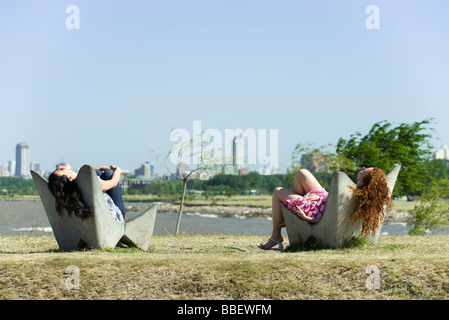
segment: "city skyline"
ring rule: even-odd
[[[396,125],[434,118],[432,145],[436,148],[449,143],[449,95],[447,91],[449,84],[449,22],[445,15],[449,10],[449,3],[443,0],[419,1],[354,0],[313,2],[297,0],[269,1],[265,0],[229,1],[223,2],[203,0],[135,1],[132,5],[119,1],[44,1],[5,0],[0,3],[0,39],[3,49],[0,53],[0,100],[2,123],[0,130],[0,164],[7,164],[18,141],[26,141],[32,148],[30,161],[39,161],[43,170],[63,160],[78,168],[85,164],[96,166],[114,164],[131,171],[145,161],[153,162],[157,173],[167,172],[158,158],[163,160],[176,142],[169,140],[173,129],[183,129],[193,135],[193,123],[200,120],[203,130],[213,129],[224,137],[226,130],[278,130],[278,167],[285,171],[291,164],[291,154],[298,143],[320,145],[336,144],[339,137],[346,138],[357,132],[366,135],[374,123],[385,120]]]
[[[0,164],[0,176],[8,176],[31,179],[30,169],[42,173],[49,173],[56,169],[57,166],[64,162],[57,162],[50,168],[44,168],[41,170],[40,162],[38,160],[30,161],[30,146],[25,142],[20,142],[16,144],[15,153],[15,158],[8,161],[8,164]],[[138,167],[137,165],[135,169],[124,168],[123,172],[131,175],[152,176],[156,174],[154,171],[154,165],[146,160]],[[78,171],[81,168],[73,168],[74,171]]]
[[[26,142],[21,142],[16,145],[16,159],[8,161],[8,164],[0,164],[0,177],[5,176],[9,176],[31,179],[30,170],[48,174],[55,169],[45,169],[41,170],[39,161],[29,161],[29,146]],[[129,175],[141,176],[147,178],[157,176],[178,176],[191,169],[187,164],[181,162],[176,165],[176,174],[171,172],[159,173],[154,171],[154,164],[146,161],[134,169],[124,168],[123,173]],[[233,138],[233,152],[232,163],[228,164],[228,168],[223,171],[224,174],[244,175],[249,173],[249,167],[241,163],[241,154],[245,152],[243,144],[241,140],[242,136],[240,135]],[[310,154],[302,154],[301,163],[308,169],[314,172],[317,167],[320,172],[319,156],[316,164]],[[432,154],[432,159],[439,159],[449,163],[449,149],[447,145],[441,145],[441,147],[435,150]],[[265,166],[258,169],[260,174],[265,175],[284,173],[280,168]],[[19,169],[17,165],[18,159],[23,159],[23,164]],[[184,172],[179,172],[181,166]],[[76,171],[80,168],[72,168]],[[25,155],[22,154],[25,149]],[[57,162],[54,167],[57,167]]]
[[[30,170],[37,171],[46,175],[50,174],[59,164],[64,164],[65,162],[61,161],[54,164],[52,168],[45,168],[41,170],[40,161],[30,161],[30,146],[25,142],[20,142],[16,144],[15,160],[9,160],[7,166],[6,164],[0,165],[0,176],[10,176],[31,179]],[[227,167],[227,169],[223,171],[228,174],[232,174],[241,175],[249,173],[249,168],[247,164],[245,164],[245,154],[250,152],[245,147],[243,134],[240,134],[232,138],[232,161],[227,164],[223,164],[223,167]],[[159,176],[160,174],[154,171],[154,163],[146,161],[134,169],[126,168],[122,168],[122,174],[148,177]],[[269,174],[280,173],[279,168],[266,166],[259,169],[260,174]],[[181,159],[176,165],[177,174],[175,175],[179,176],[179,170],[180,166],[184,168],[184,171],[192,170],[187,163],[183,163]],[[174,172],[168,171],[160,175],[173,175]],[[81,168],[73,168],[76,173]]]

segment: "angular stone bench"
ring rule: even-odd
[[[290,244],[290,246],[302,248],[305,242],[311,237],[313,237],[320,242],[320,246],[334,248],[343,247],[347,240],[351,239],[352,237],[361,235],[362,225],[361,221],[352,222],[350,220],[356,201],[349,186],[357,186],[344,172],[335,172],[332,177],[329,193],[325,210],[320,221],[315,224],[307,222],[288,209],[285,205],[281,205],[283,215]],[[397,165],[387,176],[387,185],[392,193],[401,166]],[[382,228],[382,222],[373,236],[366,237],[370,243],[376,244]]]
[[[85,204],[90,207],[93,213],[93,217],[82,220],[74,215],[69,216],[66,212],[60,217],[55,208],[55,199],[48,188],[48,181],[34,171],[30,171],[32,176],[48,218],[60,250],[65,251],[70,251],[75,250],[81,247],[106,248],[113,248],[120,242],[128,245],[137,247],[144,251],[148,251],[153,233],[157,209],[157,205],[153,204],[150,208],[133,218],[122,223],[117,221],[111,214],[107,205],[94,168],[88,165],[84,165],[80,170],[76,177],[75,181],[81,192]]]

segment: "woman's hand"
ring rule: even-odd
[[[110,180],[103,180],[99,183],[103,191],[106,191],[111,189],[115,187],[119,183],[121,174],[121,168],[116,166],[112,165],[108,167],[106,166],[100,166],[99,169],[102,170],[112,169],[114,171]],[[101,168],[106,168],[104,169]]]
[[[298,207],[294,207],[293,209],[292,207],[292,210],[296,215],[305,220],[304,218],[308,218],[302,210]]]
[[[313,223],[317,223],[319,220],[312,218],[309,217],[305,215],[305,214],[300,208],[296,207],[297,208],[292,208],[292,211],[298,216],[302,219],[308,222]]]
[[[320,199],[320,197],[318,195],[314,194],[310,194],[304,199],[311,201],[316,201]]]
[[[113,165],[111,165],[110,168],[116,172],[113,173],[117,173],[119,176],[121,173],[121,168],[117,166]]]

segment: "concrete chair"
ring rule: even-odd
[[[125,221],[125,223],[119,222],[112,216],[107,205],[94,168],[88,165],[84,165],[80,170],[75,181],[81,192],[85,204],[90,207],[93,213],[93,217],[82,220],[74,215],[69,216],[66,212],[60,217],[55,208],[55,199],[47,187],[48,181],[34,171],[30,171],[32,176],[48,218],[60,250],[65,251],[70,251],[82,247],[105,248],[113,248],[120,242],[128,245],[137,247],[144,251],[148,251],[153,233],[157,209],[157,205],[153,204],[150,208],[132,219]]]
[[[302,248],[307,240],[312,237],[319,242],[322,247],[338,248],[343,247],[347,240],[355,236],[360,236],[362,228],[362,221],[351,222],[350,219],[353,212],[356,199],[352,196],[352,192],[348,186],[350,185],[355,187],[356,185],[344,172],[335,172],[332,178],[326,207],[321,220],[315,224],[307,222],[288,209],[285,205],[281,205],[283,215],[290,244],[289,246]],[[387,185],[392,193],[401,166],[396,166],[387,176]],[[366,237],[370,243],[376,244],[382,227],[382,223],[380,223],[374,235]]]

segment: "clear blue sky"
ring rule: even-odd
[[[449,2],[445,0],[416,1],[344,0],[339,1],[261,0],[196,0],[102,1],[62,0],[42,1],[1,0],[0,5],[0,165],[15,158],[15,145],[23,141],[30,145],[30,161],[40,161],[42,169],[53,169],[55,163],[63,159],[77,168],[86,163],[94,165],[115,164],[132,171],[146,161],[155,161],[154,154],[166,155],[175,142],[170,141],[170,130],[180,127],[192,133],[193,121],[201,121],[202,130],[212,128],[224,133],[226,129],[278,129],[278,165],[285,170],[291,163],[291,153],[297,143],[313,143],[317,146],[337,142],[339,137],[347,138],[354,132],[366,133],[376,121],[386,120],[395,124],[434,118],[436,123],[433,142],[436,148],[449,142]],[[66,29],[66,7],[74,4],[80,9],[80,30]],[[364,12],[370,4],[379,7],[379,29],[366,29],[365,20],[371,15]],[[166,173],[162,166],[156,166],[156,172]]]

